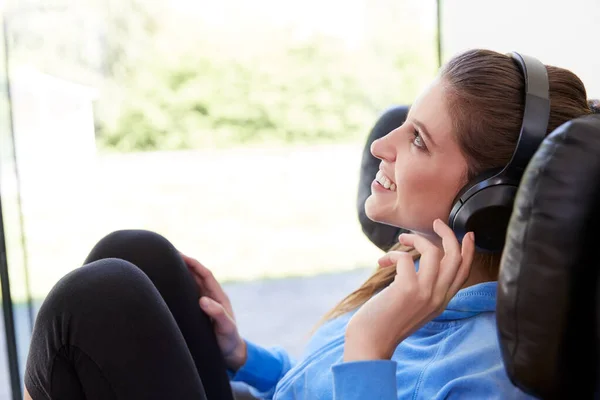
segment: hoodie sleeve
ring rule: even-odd
[[[453,399],[479,399],[483,398],[491,400],[513,399],[516,400],[533,400],[537,398],[524,392],[520,389],[513,385],[506,374],[504,367],[500,365],[483,372],[475,374],[466,374],[458,378],[454,379],[445,387],[438,392],[436,398]]]
[[[370,398],[384,400],[393,400],[397,399],[396,374],[397,363],[392,360],[369,360],[363,361],[343,362],[332,367],[334,388],[333,400],[356,400]]]
[[[333,400],[354,400],[365,399],[394,400],[398,399],[396,370],[397,364],[394,360],[369,360],[367,361],[345,362],[333,366]],[[514,386],[506,376],[503,368],[496,368],[489,371],[469,375],[469,374],[453,379],[445,379],[441,382],[424,383],[428,390],[420,394],[426,398],[437,399],[479,399],[484,398],[492,400],[510,399],[521,400],[532,400],[536,398]]]
[[[272,398],[277,384],[286,373],[291,369],[295,362],[283,348],[275,347],[268,349],[259,346],[245,339],[247,347],[247,359],[245,364],[235,373],[228,371],[231,382],[242,382],[247,384],[251,387],[250,390],[253,396],[268,399]]]

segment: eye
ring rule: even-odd
[[[413,136],[412,144],[419,148],[419,149],[426,150],[426,147],[424,142],[418,130],[415,129],[413,132]]]

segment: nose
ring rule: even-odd
[[[394,162],[396,157],[396,150],[391,142],[390,137],[393,131],[383,137],[373,141],[370,147],[371,153],[373,156],[383,161]]]

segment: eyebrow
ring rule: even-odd
[[[424,136],[427,141],[431,143],[434,147],[437,146],[435,142],[425,127],[420,121],[413,119],[412,118],[412,122],[419,130],[423,137]]]

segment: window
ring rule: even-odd
[[[117,229],[149,229],[163,234],[182,250],[203,260],[223,282],[327,273],[374,266],[381,252],[362,235],[355,208],[361,152],[367,134],[379,115],[390,106],[409,103],[437,70],[435,2],[414,0],[253,0],[175,0],[149,1],[138,0],[12,0],[6,9],[15,155],[9,126],[2,126],[2,159],[11,175],[2,177],[3,205],[14,301],[18,308],[21,369],[26,355],[31,319],[52,286],[67,273],[81,265],[92,246],[105,235]],[[10,186],[15,194],[5,201]]]

